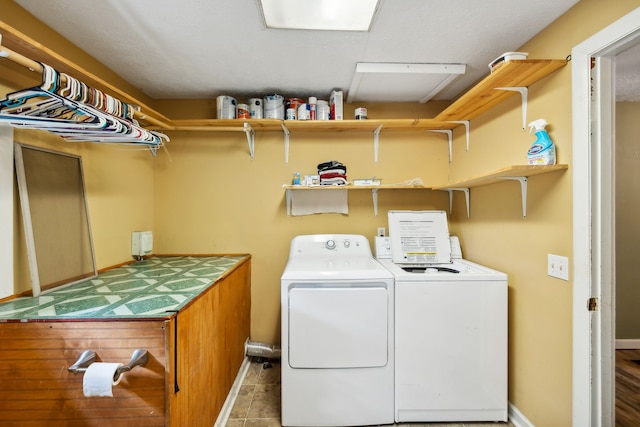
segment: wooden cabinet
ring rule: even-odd
[[[0,424],[4,427],[110,426],[127,427],[157,426],[192,427],[211,427],[215,422],[244,359],[244,343],[249,336],[250,320],[250,256],[246,258],[176,313],[164,313],[153,318],[135,319],[88,319],[46,320],[0,323]],[[94,349],[101,361],[126,363],[136,348],[149,350],[149,362],[126,373],[121,381],[113,390],[114,397],[83,397],[82,375],[67,371],[83,350]]]

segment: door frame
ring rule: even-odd
[[[614,156],[615,95],[613,80],[615,55],[629,46],[640,42],[640,7],[633,11],[572,49],[573,163],[573,243],[574,271],[573,296],[573,427],[613,425],[615,413],[614,338],[614,241]],[[589,311],[586,304],[591,297],[598,298],[598,311]],[[592,71],[592,57],[596,62]]]

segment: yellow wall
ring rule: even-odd
[[[47,149],[81,156],[82,160],[92,234],[97,268],[101,269],[131,260],[131,230],[154,230],[153,213],[154,188],[153,183],[153,159],[148,150],[141,151],[124,148],[115,145],[80,143],[66,143],[56,136],[41,131],[15,130],[14,139],[21,143]],[[23,228],[17,187],[15,191],[14,236],[14,289],[16,294],[31,290]]]
[[[460,194],[455,201],[451,229],[460,235],[466,257],[507,272],[509,277],[509,400],[536,426],[571,426],[572,316],[572,271],[569,283],[546,275],[547,253],[572,257],[572,183],[570,170],[529,178],[527,219],[521,217],[519,183],[509,182],[471,189],[471,219],[464,218],[463,203]],[[526,152],[534,137],[521,129],[521,111],[518,95],[472,121],[471,150],[465,153],[463,132],[456,131],[454,159],[451,169],[452,177],[462,177],[508,165],[524,163]],[[573,47],[638,6],[638,1],[621,1],[583,0],[520,49],[529,53],[530,58],[566,58]],[[557,147],[558,163],[572,164],[571,68],[570,64],[529,88],[528,121],[544,117],[550,124],[548,130]]]
[[[449,169],[445,136],[423,132],[382,132],[379,163],[373,163],[373,136],[365,133],[292,133],[289,165],[284,163],[283,135],[278,132],[256,132],[256,158],[250,159],[246,141],[242,133],[172,133],[168,154],[161,151],[155,159],[146,152],[125,153],[114,148],[87,144],[70,145],[56,141],[54,137],[17,133],[39,144],[77,152],[84,160],[91,219],[99,268],[129,260],[130,231],[143,228],[155,231],[155,253],[207,253],[248,252],[252,254],[252,340],[272,342],[279,341],[279,279],[286,261],[290,239],[297,234],[328,232],[360,233],[372,238],[378,226],[386,226],[386,212],[390,209],[447,209],[449,197],[444,192],[424,190],[380,191],[379,217],[374,217],[370,192],[354,191],[349,194],[350,215],[286,216],[282,184],[289,183],[293,172],[313,173],[318,162],[334,159],[347,164],[349,179],[378,175],[388,184],[419,177],[428,185],[474,175],[511,164],[522,164],[533,137],[521,129],[519,97],[515,96],[471,122],[471,149],[466,153],[462,127],[455,131],[454,161]],[[572,258],[571,170],[530,178],[527,219],[522,218],[518,183],[508,182],[472,189],[471,218],[467,219],[461,194],[456,195],[450,230],[460,236],[465,257],[509,273],[509,400],[536,426],[571,426],[571,362],[572,316],[571,283],[546,276],[546,254],[552,253]],[[522,48],[533,58],[566,58],[571,48],[636,7],[638,0],[583,0]],[[559,162],[571,165],[571,64],[530,87],[528,120],[544,117],[550,123],[549,132],[557,145]],[[369,117],[433,117],[435,104],[420,107],[403,105],[369,106]],[[26,260],[19,238],[17,242],[17,290],[24,289]],[[211,101],[189,103],[189,117],[213,117]],[[186,102],[158,101],[154,105],[176,119]],[[23,231],[16,219],[17,237]]]

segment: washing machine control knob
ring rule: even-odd
[[[345,248],[349,248],[351,244],[352,243],[348,240],[345,240],[343,243],[343,244]]]
[[[331,240],[326,241],[325,246],[327,249],[332,250],[336,248],[336,243],[335,241],[330,239]]]

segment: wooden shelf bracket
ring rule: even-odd
[[[444,130],[428,130],[426,131],[431,132],[444,133],[448,135],[449,156],[449,163],[453,162],[452,161],[452,130],[448,129]]]
[[[496,87],[495,90],[501,90],[518,92],[521,94],[522,112],[522,126],[523,130],[526,130],[527,121],[526,117],[527,117],[528,93],[528,87]]]

